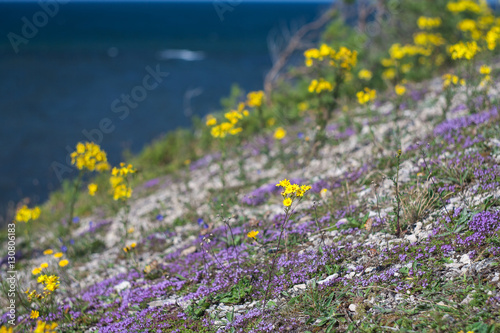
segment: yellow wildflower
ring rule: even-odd
[[[259,233],[259,231],[255,231],[254,230],[250,231],[247,235],[248,238],[253,238],[254,240]]]
[[[0,329],[0,333],[13,333],[13,328],[11,327],[7,328],[6,326],[1,326]]]
[[[33,209],[29,209],[26,205],[24,205],[18,209],[15,216],[15,221],[18,222],[23,222],[28,223],[26,222],[37,220],[39,217],[41,212],[39,207],[34,207]]]
[[[41,273],[42,269],[38,267],[36,269],[35,267],[32,271],[33,276],[34,275],[39,275],[37,274]]]
[[[263,91],[255,91],[247,94],[247,105],[250,107],[259,107],[261,106],[265,96]]]
[[[382,76],[385,79],[390,80],[396,77],[396,73],[395,69],[391,68],[387,69],[388,70],[383,71]]]
[[[289,197],[288,197],[284,199],[283,202],[284,206],[289,207],[292,203],[292,199]]]
[[[298,108],[300,112],[301,110],[302,112],[307,110],[309,108],[309,104],[306,102],[302,102],[298,104]]]
[[[275,132],[274,134],[274,138],[278,140],[281,140],[286,137],[287,132],[286,131],[286,130],[281,127],[278,127]]]
[[[467,42],[467,43],[462,42],[452,45],[448,48],[448,50],[451,55],[452,59],[464,59],[471,60],[477,53],[481,51],[475,40],[471,42]]]
[[[135,173],[136,171],[131,164],[125,165],[124,161],[123,163],[122,161],[119,168],[115,167],[112,170],[112,175],[115,176],[125,176],[129,174],[130,173]]]
[[[480,68],[480,73],[484,75],[489,75],[491,72],[491,68],[490,66],[482,65]]]
[[[217,124],[217,119],[211,115],[209,115],[211,114],[207,115],[206,120],[206,126],[213,126]]]
[[[64,266],[68,265],[69,261],[65,259],[64,259],[60,261],[59,264],[60,267],[66,267]]]
[[[32,309],[30,316],[31,319],[35,319],[39,317],[39,311],[33,310]]]
[[[418,28],[423,30],[426,29],[430,29],[435,28],[440,26],[442,22],[440,17],[427,17],[421,16],[417,21]]]
[[[366,69],[362,69],[358,74],[358,78],[362,80],[369,81],[372,77],[372,73],[371,71]]]
[[[98,188],[98,185],[93,183],[92,183],[88,185],[88,191],[90,196],[94,196]]]
[[[320,80],[313,79],[315,80],[312,80],[308,88],[308,91],[312,93],[312,92],[316,92],[318,94],[322,92],[323,91],[332,91],[333,89],[333,85],[329,82],[322,78],[318,79]]]
[[[364,91],[361,91],[357,92],[356,96],[357,96],[359,104],[363,105],[375,99],[376,97],[376,91],[372,89],[366,88],[364,88]]]
[[[285,188],[289,186],[290,185],[290,181],[286,179],[285,179],[281,181],[277,184],[275,185],[278,187],[283,187]]]
[[[58,258],[57,259],[62,257],[63,255],[63,253],[61,252],[57,252],[59,253],[54,254],[54,258]]]
[[[48,263],[42,263],[40,266],[41,269],[48,268],[49,267]]]
[[[474,13],[480,13],[481,11],[481,6],[476,2],[472,0],[460,0],[456,2],[448,2],[447,7],[447,9],[451,12],[456,14],[457,13],[468,11]]]
[[[100,146],[90,142],[81,143],[81,142],[77,144],[76,149],[71,155],[71,163],[77,167],[77,169],[81,170],[86,169],[90,171],[96,171],[101,172],[109,169],[110,167],[107,161],[107,156],[105,152],[101,150]]]
[[[398,84],[398,85],[395,86],[395,90],[396,94],[400,96],[404,95],[406,91],[406,87],[403,85]]]
[[[56,333],[55,329],[58,327],[58,324],[56,323],[55,322],[50,324],[42,321],[41,320],[37,320],[37,325],[33,333]]]
[[[46,255],[50,255],[54,252],[53,251],[52,249],[48,249],[44,251],[43,254]]]

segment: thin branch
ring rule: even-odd
[[[264,85],[264,89],[267,96],[270,96],[272,89],[272,85],[279,73],[283,68],[286,64],[289,58],[301,45],[301,41],[307,33],[311,31],[316,30],[320,28],[328,22],[333,16],[336,11],[335,9],[331,8],[315,21],[314,21],[303,26],[297,31],[291,39],[284,51],[280,55],[278,59],[271,69],[267,74],[265,78]],[[269,97],[266,101],[270,101]]]

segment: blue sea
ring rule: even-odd
[[[4,214],[8,202],[16,202],[28,196],[33,204],[44,202],[51,191],[60,187],[60,177],[70,177],[77,172],[67,172],[67,154],[79,140],[95,139],[107,152],[112,164],[120,162],[124,149],[137,153],[146,145],[163,134],[176,128],[190,126],[192,115],[202,116],[220,108],[220,98],[229,95],[231,84],[236,83],[246,91],[262,89],[265,73],[271,68],[275,54],[269,43],[280,46],[289,38],[287,33],[316,18],[326,9],[328,4],[313,1],[299,2],[210,1],[204,2],[82,2],[46,0],[40,2],[0,2],[0,213]]]

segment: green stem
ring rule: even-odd
[[[74,182],[74,189],[70,204],[70,211],[68,225],[68,229],[69,231],[74,215],[74,206],[75,206],[79,191],[79,187],[80,187],[84,172],[83,170],[80,170],[78,177]]]

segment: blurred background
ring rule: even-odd
[[[61,186],[60,177],[71,177],[66,158],[78,141],[96,140],[107,153],[111,164],[118,164],[124,152],[136,153],[155,138],[178,127],[189,127],[192,119],[220,109],[220,98],[230,94],[232,83],[246,91],[262,89],[264,77],[291,36],[304,24],[318,18],[330,5],[331,1],[184,1],[44,1],[0,1],[0,215],[4,215],[8,207],[27,197],[34,204],[42,203],[51,191]]]

